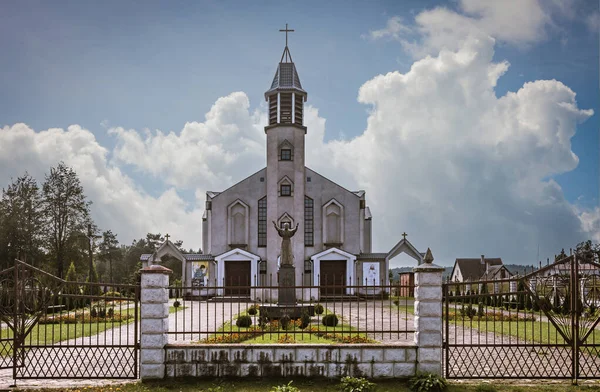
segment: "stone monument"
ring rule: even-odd
[[[289,223],[284,223],[281,228],[273,221],[274,226],[282,240],[281,247],[278,286],[278,300],[277,304],[264,304],[259,307],[260,312],[270,319],[280,319],[285,317],[292,319],[300,318],[303,312],[305,312],[312,316],[314,315],[314,305],[308,304],[298,304],[296,294],[296,282],[294,261],[291,243],[291,239],[298,229],[298,223],[294,229],[291,229]]]
[[[281,228],[273,221],[273,224],[282,240],[280,257],[279,278],[278,304],[283,305],[296,305],[295,280],[295,268],[293,262],[293,254],[291,244],[291,240],[298,228],[298,223],[294,229],[290,228],[289,223],[285,222]]]

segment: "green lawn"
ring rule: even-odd
[[[258,327],[259,313],[252,315],[252,327],[238,327],[235,323],[239,317],[248,315],[247,310],[239,313],[238,315],[234,316],[232,321],[226,321],[217,329],[216,333],[210,335],[208,339],[210,343],[232,343],[229,339],[236,335],[241,335],[241,339],[236,341],[251,344],[294,343],[307,343],[330,344],[340,343],[337,339],[342,336],[357,339],[367,339],[366,335],[362,333],[351,333],[357,329],[341,321],[343,321],[339,315],[340,323],[334,327],[326,326],[322,325],[322,317],[334,313],[325,307],[323,314],[319,315],[313,316],[310,324],[304,331],[297,326],[288,326],[287,330],[269,324],[263,327]],[[258,335],[247,340],[243,340],[243,335],[248,335],[247,332],[254,332]],[[207,342],[204,339],[199,342]]]
[[[189,379],[177,379],[158,382],[131,383],[98,387],[92,387],[77,389],[44,389],[48,391],[93,392],[224,392],[228,391],[245,392],[268,392],[274,387],[287,384],[290,379],[245,379],[211,380]],[[470,383],[466,384],[452,383],[447,387],[446,392],[529,392],[595,392],[600,391],[600,385],[578,386],[572,386],[568,383],[560,383],[544,384],[540,383],[506,384],[494,382],[496,383]],[[302,392],[339,392],[340,388],[337,380],[305,378],[306,379],[294,379],[292,385],[298,388]],[[376,388],[374,392],[410,392],[406,381],[376,381]],[[35,389],[39,392],[44,390]]]
[[[134,316],[122,321],[112,321],[108,318],[103,320],[95,320],[91,322],[79,322],[71,324],[36,324],[25,339],[25,344],[32,345],[54,344],[63,341],[83,337],[92,336],[110,329],[119,327],[131,323],[135,320]],[[135,312],[135,308],[128,308],[120,311],[116,309],[115,314],[119,314],[133,316]],[[0,335],[4,338],[13,338],[13,331],[9,328],[5,328],[0,331]],[[4,349],[0,352],[0,356],[12,355],[12,349],[4,345]],[[171,306],[168,312],[172,313],[182,310],[184,307],[175,308]],[[138,320],[139,318],[139,308],[138,306]],[[66,312],[61,315],[66,315]]]

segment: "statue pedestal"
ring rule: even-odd
[[[295,273],[295,267],[292,265],[287,265],[281,265],[279,272],[279,280],[278,303],[280,305],[296,305],[297,301],[296,302]]]

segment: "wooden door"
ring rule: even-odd
[[[250,296],[251,272],[251,266],[250,261],[240,261],[236,260],[234,261],[225,261],[225,295],[246,296]]]
[[[346,260],[320,261],[320,277],[321,295],[329,296],[332,295],[344,295],[344,288],[347,284],[346,279]]]

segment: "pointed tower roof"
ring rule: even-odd
[[[270,88],[265,94],[265,97],[268,101],[268,96],[278,91],[293,90],[301,93],[306,96],[306,92],[302,87],[299,76],[297,71],[287,44],[287,33],[293,31],[288,29],[286,23],[286,30],[279,30],[286,33],[286,45],[283,52]]]

